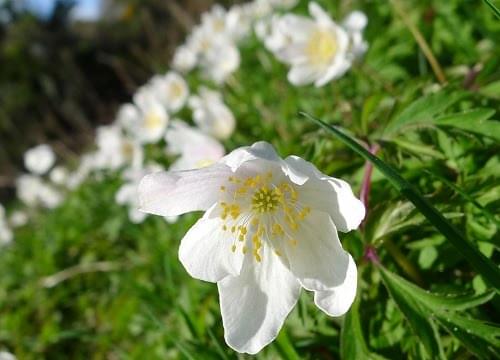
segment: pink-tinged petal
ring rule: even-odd
[[[148,175],[144,177],[139,185],[139,198],[141,211],[162,216],[174,216],[194,211],[207,210],[219,200],[220,194],[220,187],[224,185],[232,174],[231,168],[223,164],[214,164],[214,165],[199,169],[183,171],[163,172],[159,172]]]
[[[300,294],[300,284],[285,266],[283,266],[279,259],[268,246],[264,246],[262,257],[262,262],[256,263],[251,254],[247,254],[240,276],[234,277],[227,277],[218,283],[220,302],[226,342],[230,347],[239,352],[255,354],[275,339],[279,332],[286,318],[295,305]]]
[[[356,296],[357,282],[357,270],[355,262],[349,254],[349,263],[345,279],[343,283],[331,289],[324,291],[319,291],[315,292],[314,299],[316,306],[329,315],[335,317],[344,315],[350,308]]]

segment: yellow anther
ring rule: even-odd
[[[276,250],[274,251],[277,256],[282,256],[282,253],[278,250]]]
[[[254,256],[257,262],[261,262],[262,260],[260,255],[256,253],[254,253]]]
[[[290,239],[289,243],[293,246],[296,246],[298,242],[296,239]]]
[[[233,234],[236,230],[236,227],[234,226],[231,227],[231,231]]]
[[[247,228],[243,226],[241,226],[240,229],[241,234],[243,235],[247,234]]]
[[[224,186],[220,186],[220,190],[223,191],[227,190],[226,189],[226,187]]]
[[[236,245],[232,245],[231,250],[233,253],[236,251]]]
[[[238,239],[240,240],[238,241],[244,241],[244,236],[243,235],[239,235]]]
[[[247,248],[248,247],[244,246],[242,248],[242,253],[245,254],[247,253]]]
[[[227,226],[225,225],[222,226],[223,231],[227,231]]]

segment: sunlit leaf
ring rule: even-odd
[[[359,155],[372,163],[380,172],[384,174],[391,184],[404,196],[413,203],[418,210],[436,227],[468,262],[490,283],[497,292],[500,292],[500,269],[477,249],[474,245],[464,238],[462,234],[433,206],[408,182],[393,168],[368,151],[355,140],[338,128],[330,125],[306,113],[301,113],[302,115],[315,122],[335,136]]]

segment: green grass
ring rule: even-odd
[[[223,91],[225,101],[234,112],[238,122],[236,134],[225,144],[229,150],[264,139],[274,144],[282,156],[295,154],[310,160],[325,173],[348,180],[359,194],[365,166],[364,159],[313,123],[298,115],[301,110],[343,129],[349,135],[367,144],[380,144],[379,157],[405,179],[454,226],[467,241],[498,266],[499,260],[498,210],[500,203],[500,173],[498,129],[500,54],[497,44],[500,33],[500,23],[484,1],[405,1],[406,14],[428,42],[448,81],[444,89],[436,89],[437,79],[409,29],[387,1],[321,2],[338,20],[351,9],[362,9],[370,19],[365,35],[371,47],[363,60],[342,78],[321,88],[291,86],[286,80],[286,67],[279,63],[253,38],[241,46],[242,66]],[[177,259],[178,242],[199,215],[183,216],[177,224],[168,224],[160,217],[149,217],[141,226],[129,223],[126,210],[115,204],[114,195],[121,181],[116,174],[105,174],[103,179],[92,178],[68,196],[63,205],[54,211],[37,213],[33,222],[17,231],[14,244],[0,250],[0,348],[6,347],[21,359],[137,359],[216,359],[249,358],[231,351],[224,341],[216,286],[190,278]],[[499,352],[500,301],[481,276],[453,246],[380,172],[373,170],[368,217],[361,230],[341,235],[342,245],[352,253],[359,268],[358,300],[345,319],[331,319],[314,307],[311,294],[304,292],[277,340],[256,357],[262,359],[311,359],[412,358],[494,358]],[[364,260],[366,249],[375,249],[380,263]],[[461,298],[450,304],[449,295],[478,294],[479,299]],[[480,62],[481,70],[470,82],[467,71]],[[202,82],[195,74],[188,79],[193,89]],[[432,291],[436,296],[427,298],[421,289]],[[414,290],[403,278],[422,288]]]

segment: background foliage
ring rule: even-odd
[[[497,44],[500,34],[500,22],[483,1],[404,1],[403,19],[388,1],[319,1],[338,20],[355,7],[365,12],[370,20],[365,34],[370,46],[364,60],[342,78],[322,88],[293,88],[286,80],[286,68],[272,57],[255,38],[243,45],[241,68],[223,90],[224,98],[238,119],[237,132],[225,145],[230,149],[264,139],[274,144],[282,155],[295,154],[314,162],[324,173],[349,180],[357,192],[364,186],[365,160],[338,140],[297,114],[299,109],[340,127],[363,143],[380,147],[377,155],[392,166],[446,217],[467,239],[494,263],[498,265],[500,185],[499,141],[500,53]],[[190,278],[177,260],[178,242],[197,216],[184,216],[174,226],[152,216],[142,225],[132,225],[124,209],[114,203],[114,194],[122,180],[107,172],[103,179],[93,178],[72,193],[58,210],[37,216],[34,222],[18,231],[13,246],[0,250],[0,344],[23,358],[140,358],[228,359],[237,357],[224,343],[216,287]],[[499,358],[500,341],[500,303],[498,295],[442,235],[375,169],[372,175],[367,218],[361,230],[344,235],[341,240],[354,257],[360,270],[357,302],[344,319],[330,319],[315,308],[310,293],[304,292],[277,340],[256,358],[318,359],[425,358]],[[167,59],[145,49],[134,57],[130,49],[111,55],[123,64],[136,61],[150,62],[132,76],[136,82],[169,65]],[[422,51],[407,26],[407,21],[417,25],[443,70],[448,84],[440,86]],[[128,94],[119,81],[117,94],[96,83],[93,96],[103,101],[107,96],[120,103]],[[16,71],[33,76],[57,71],[46,63],[43,67],[21,67]],[[114,35],[133,42],[128,24],[116,23]],[[70,114],[77,118],[100,108],[84,105]],[[32,40],[19,40],[14,49],[28,46]],[[192,86],[203,82],[195,74],[188,79]],[[1,85],[10,84],[3,66]],[[301,2],[298,10],[305,13],[307,2]],[[73,86],[59,72],[64,86]],[[28,123],[34,114],[22,113]],[[140,19],[140,9],[130,17]],[[167,41],[160,32],[156,41]],[[2,42],[3,53],[11,47]],[[32,26],[21,21],[15,26]]]

